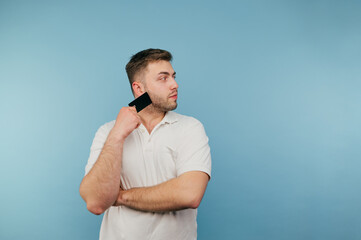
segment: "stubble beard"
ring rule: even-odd
[[[159,112],[167,112],[173,110],[177,108],[177,101],[169,101],[169,97],[165,100],[157,95],[152,93],[149,93],[149,90],[148,93],[152,101],[151,108],[153,108],[152,110]]]

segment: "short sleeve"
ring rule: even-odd
[[[191,118],[195,120],[191,125],[191,127],[186,129],[184,136],[178,149],[176,165],[177,171],[177,176],[189,171],[201,171],[207,173],[211,178],[211,159],[210,148],[208,143],[208,139],[203,126],[198,120]]]
[[[107,124],[106,124],[102,126],[97,130],[90,149],[90,153],[87,164],[85,168],[85,175],[87,175],[97,160],[101,152],[106,140],[110,130],[107,126]]]

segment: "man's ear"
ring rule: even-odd
[[[135,98],[136,98],[141,95],[145,92],[143,84],[140,82],[135,81],[135,82],[132,83],[132,87]]]

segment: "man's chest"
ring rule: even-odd
[[[151,186],[155,185],[176,177],[177,169],[177,143],[173,137],[166,137],[158,134],[150,137],[148,134],[137,131],[130,135],[124,143],[122,161],[122,171],[121,173],[122,183],[125,188],[129,188]]]

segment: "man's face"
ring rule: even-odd
[[[144,73],[144,85],[145,91],[147,91],[153,103],[153,106],[156,110],[164,112],[174,110],[177,106],[177,93],[178,85],[175,80],[176,74],[169,61],[158,61],[148,64],[147,68]]]

